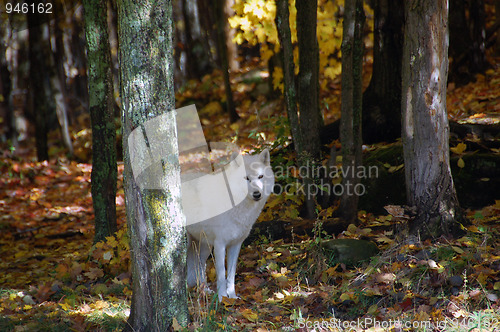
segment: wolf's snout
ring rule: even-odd
[[[257,201],[261,199],[262,198],[262,194],[258,191],[254,191],[256,192],[253,192],[252,196],[255,201]]]

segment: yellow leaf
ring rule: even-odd
[[[461,158],[460,158],[457,163],[458,167],[463,168],[465,167],[465,163],[463,159]]]
[[[461,154],[465,151],[467,147],[466,144],[462,143],[460,143],[455,147],[451,147],[450,149],[453,153],[457,154]]]
[[[68,303],[59,303],[59,306],[65,311],[69,310],[70,307]]]
[[[343,301],[350,300],[351,298],[351,296],[347,293],[343,293],[342,295],[341,293],[340,300]]]

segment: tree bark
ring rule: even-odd
[[[297,111],[297,97],[295,85],[295,66],[293,56],[293,46],[291,40],[291,33],[289,21],[289,15],[288,0],[277,0],[276,5],[276,24],[281,47],[281,52],[283,59],[284,95],[287,113],[293,142],[297,154],[303,150],[300,132],[300,128]]]
[[[317,20],[317,1],[296,1],[297,17],[297,31],[299,55],[298,92],[297,98],[298,102],[298,116],[299,120],[300,136],[295,139],[302,148],[297,155],[299,165],[310,169],[315,167],[320,158],[321,146],[319,135],[322,124],[322,119],[319,107],[318,99],[319,93],[319,50],[317,38],[316,24]],[[312,192],[313,188],[318,185],[313,177],[306,176],[303,180],[305,189],[305,216],[311,219],[315,217],[315,198]]]
[[[174,113],[175,105],[173,73],[173,29],[171,0],[158,0],[146,3],[132,0],[119,0],[118,4],[119,30],[119,42],[124,160],[124,184],[132,257],[133,291],[131,311],[126,330],[133,331],[168,331],[175,319],[180,325],[186,325],[188,320],[186,274],[186,240],[184,216],[181,209],[181,191],[180,169],[178,157],[177,132]],[[135,182],[132,168],[142,171]],[[150,124],[161,119],[157,128],[152,129]],[[157,177],[147,177],[156,171]],[[132,131],[137,128],[132,137]],[[147,181],[154,181],[155,185]]]
[[[84,0],[84,8],[85,26],[88,60],[89,106],[91,115],[92,137],[92,162],[91,187],[95,219],[95,231],[94,242],[98,242],[115,233],[117,229],[116,216],[117,167],[116,160],[116,131],[114,119],[113,81],[112,77],[110,51],[107,27],[107,0]]]
[[[460,84],[465,84],[475,79],[475,74],[483,72],[488,66],[485,54],[486,43],[485,8],[484,0],[480,0],[469,2],[461,0],[450,0],[449,17],[449,31],[450,43],[449,54],[452,60],[450,67],[450,81]]]
[[[448,63],[448,0],[412,0],[405,2],[405,15],[406,19],[402,74],[402,84],[403,136],[406,188],[409,206],[416,206],[417,213],[410,230],[412,234],[419,234],[423,239],[443,235],[455,235],[460,229],[459,222],[464,220],[458,202],[450,168],[448,140],[449,130],[446,107],[446,95]]]
[[[299,123],[302,134],[302,142],[304,149],[312,159],[319,158],[321,145],[320,146],[319,131],[322,125],[322,119],[319,107],[318,97],[319,91],[319,51],[316,31],[317,13],[317,1],[296,1],[297,15],[297,31],[299,54],[298,95],[299,115]]]
[[[64,144],[68,150],[70,156],[72,156],[74,152],[69,130],[68,112],[69,106],[67,100],[68,100],[67,96],[66,79],[64,67],[65,60],[64,55],[63,32],[59,24],[59,20],[55,18],[53,26],[53,33],[55,41],[56,49],[52,52],[52,56],[55,68],[56,75],[52,77],[51,81],[56,103],[56,111]],[[54,4],[54,17],[63,17],[64,13],[62,3],[56,1]]]
[[[340,202],[340,213],[343,219],[349,222],[353,222],[357,221],[357,211],[359,195],[356,190],[360,181],[357,175],[359,167],[362,167],[361,155],[362,135],[361,137],[362,105],[362,85],[363,41],[363,27],[365,19],[362,0],[346,0],[345,5],[345,14],[343,26],[342,55],[342,90],[341,121],[340,128],[342,148],[342,184],[343,192]]]
[[[227,18],[224,11],[225,4],[226,0],[216,0],[214,8],[216,12],[217,30],[217,40],[219,60],[221,69],[223,75],[224,85],[226,97],[226,109],[229,115],[230,119],[232,123],[236,121],[240,118],[236,111],[234,102],[233,95],[231,88],[229,72],[228,53],[226,42],[227,38],[226,33]]]
[[[401,66],[403,43],[404,1],[376,0],[374,4],[374,37],[372,78],[368,87],[363,94],[363,143],[368,144],[384,141],[394,141],[401,136]]]
[[[49,112],[49,101],[46,92],[46,88],[51,84],[48,80],[50,75],[47,69],[48,67],[46,61],[48,55],[43,44],[46,40],[43,36],[42,15],[28,12],[27,20],[29,33],[28,43],[29,41],[29,52],[30,68],[29,72],[30,92],[32,95],[32,108],[34,112],[35,120],[35,132],[37,156],[38,161],[49,160],[47,139],[48,133],[48,125],[47,120]]]

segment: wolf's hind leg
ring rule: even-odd
[[[235,277],[238,258],[242,242],[240,242],[228,248],[227,253],[227,293],[229,298],[238,298],[235,291]]]
[[[187,277],[188,287],[192,287],[198,285],[206,284],[206,262],[211,252],[211,248],[206,241],[194,241],[189,244],[187,256]]]

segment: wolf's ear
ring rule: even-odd
[[[269,150],[266,148],[261,152],[259,156],[261,161],[265,164],[268,165],[270,165],[270,157]]]

